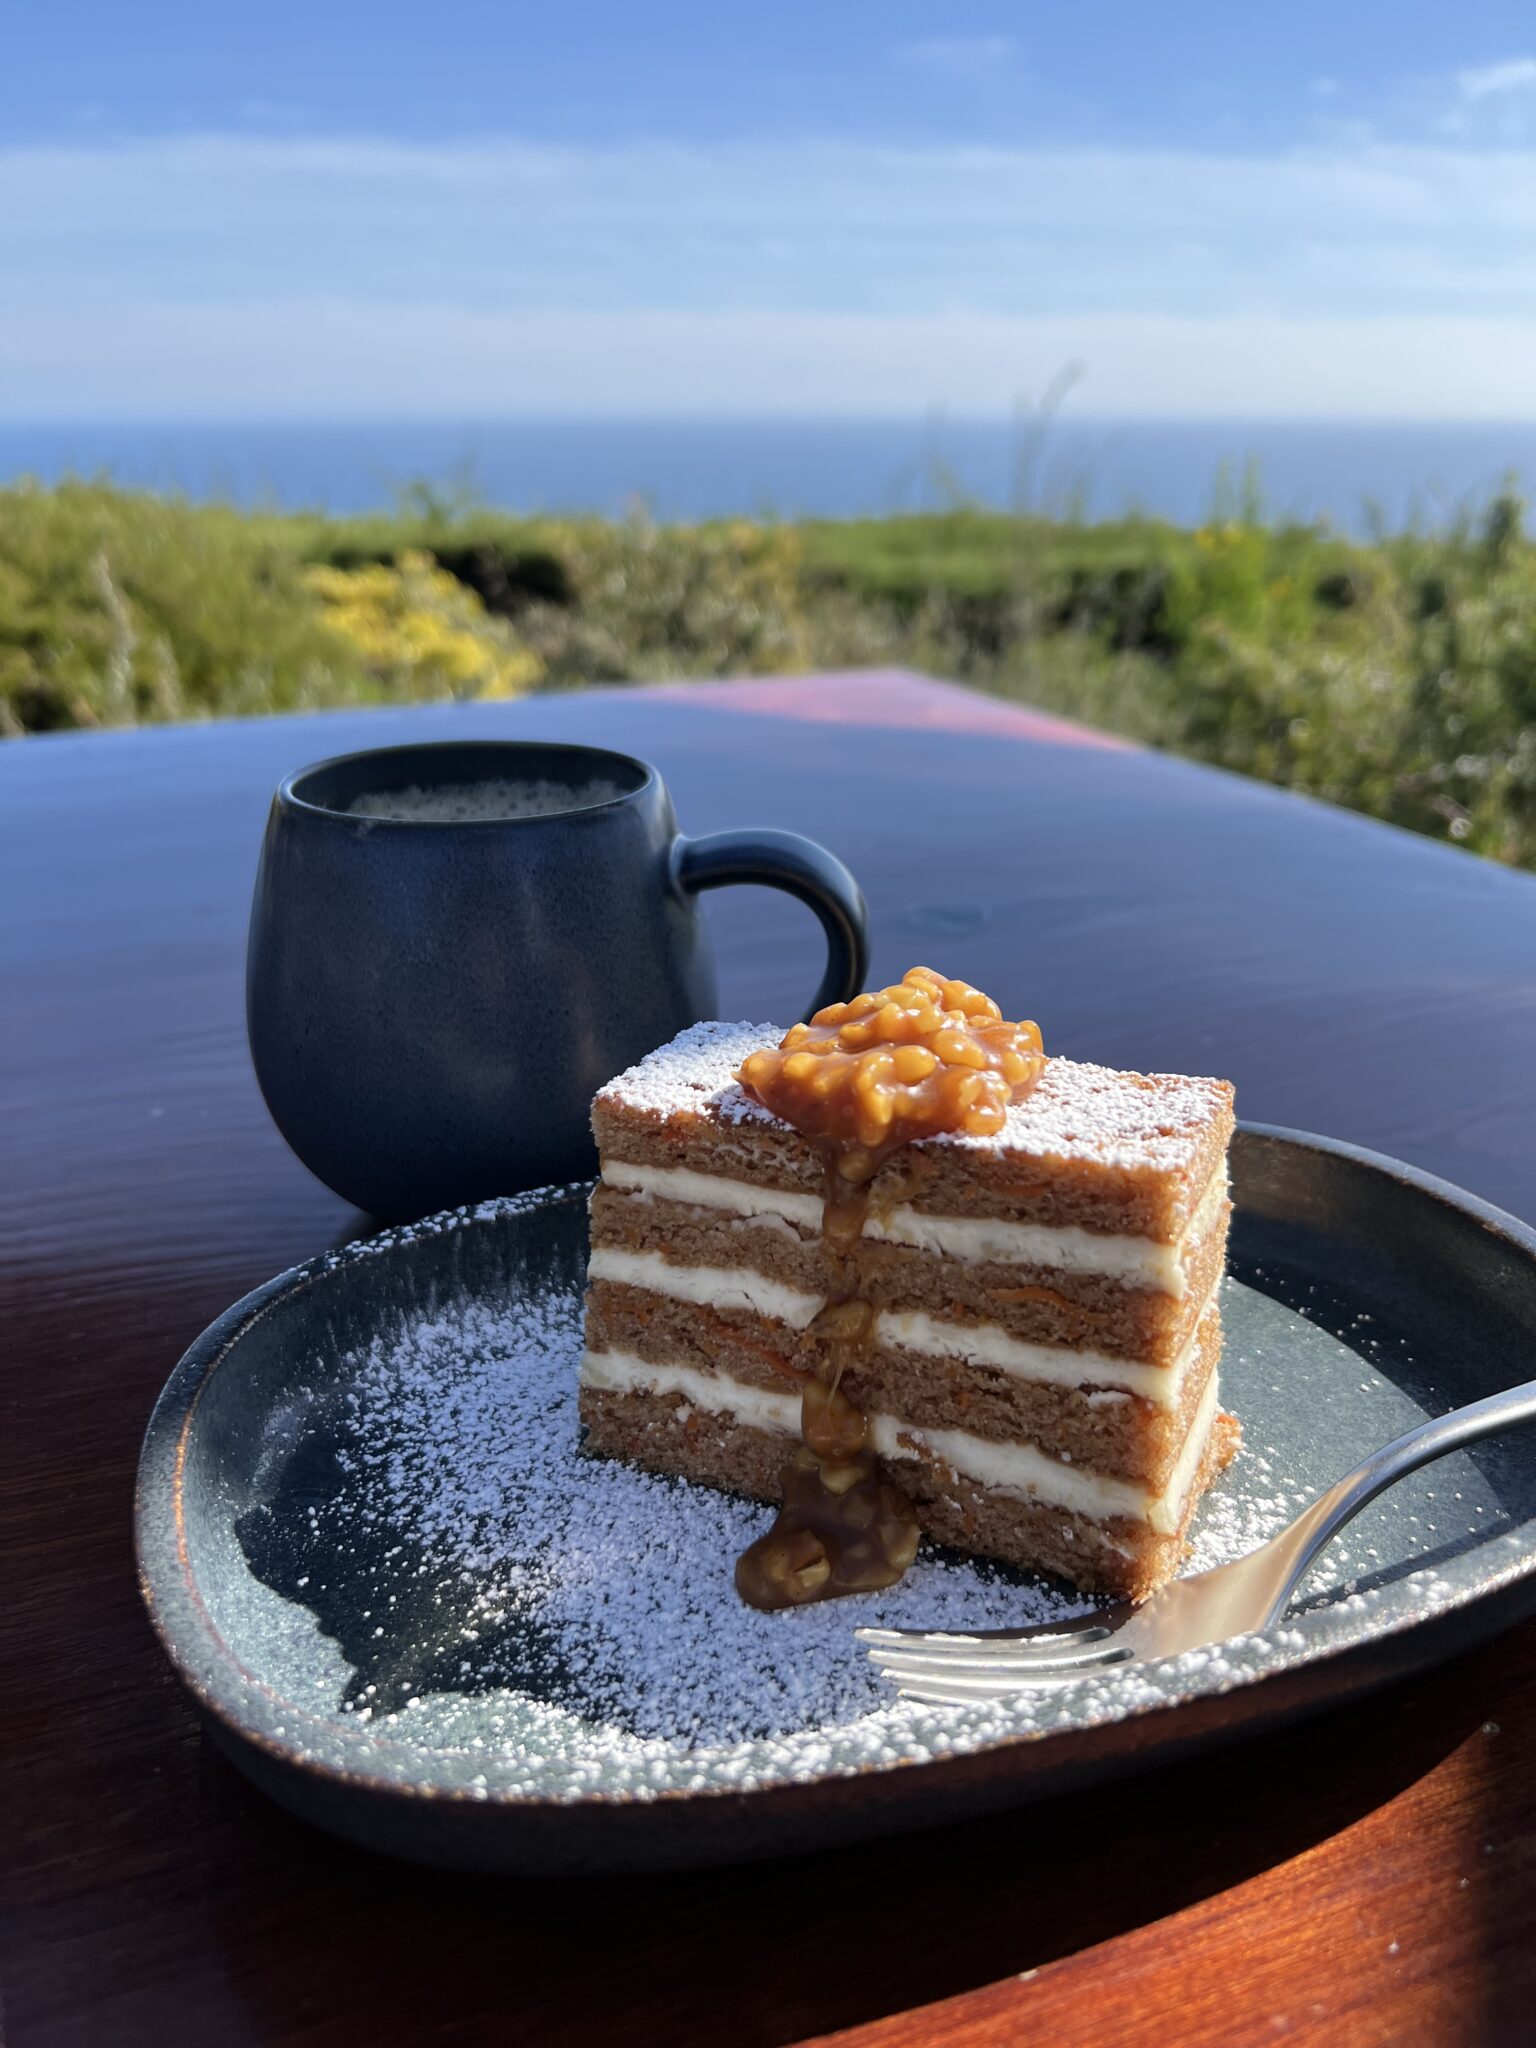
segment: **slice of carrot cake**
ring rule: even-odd
[[[770,1607],[893,1582],[915,1551],[918,1534],[1096,1589],[1141,1598],[1176,1570],[1199,1495],[1236,1448],[1237,1425],[1220,1411],[1217,1376],[1233,1089],[1221,1080],[1127,1073],[1044,1055],[1033,1025],[1009,1025],[979,992],[919,968],[893,987],[833,1007],[782,1039],[771,1026],[707,1023],[692,1028],[601,1090],[593,1109],[602,1174],[594,1195],[581,1408],[588,1449],[783,1505],[779,1524],[737,1570],[743,1597]]]

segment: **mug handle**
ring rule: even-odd
[[[822,846],[800,835],[779,830],[749,828],[675,840],[671,854],[675,882],[688,891],[701,891],[736,883],[759,884],[779,888],[809,905],[821,922],[828,944],[828,965],[807,1017],[828,1004],[849,1000],[865,986],[869,962],[868,911],[861,889],[847,866]]]

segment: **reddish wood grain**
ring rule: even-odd
[[[1008,701],[937,686],[929,679],[899,671],[866,673],[856,691],[819,676],[711,683],[695,682],[655,686],[646,694],[657,700],[677,700],[743,714],[849,727],[869,726],[1011,738],[1061,745],[1124,750],[1129,741]]]
[[[1324,1742],[1336,1767],[1358,1762],[1339,1753],[1354,1742],[1393,1741],[1405,1784],[1362,1785],[1358,1819],[1337,1808],[1316,1842],[1204,1900],[981,1991],[833,2037],[866,2048],[997,2048],[1030,2037],[1064,2048],[1122,2048],[1122,2044],[1281,2040],[1330,2048],[1336,2043],[1527,2043],[1533,2036],[1530,1913],[1536,1878],[1536,1783],[1527,1731],[1536,1688],[1536,1636],[1529,1629],[1353,1715],[1337,1716],[1277,1752],[1254,1745],[1240,1759],[1250,1799],[1299,1805],[1331,1804],[1331,1774],[1318,1768]],[[1474,1701],[1489,1714],[1442,1755],[1415,1751],[1419,1733],[1463,1726]],[[1218,1836],[1255,1822],[1240,1800],[1217,1820],[1208,1811],[1203,1825]],[[1170,1838],[1175,1845],[1201,1833],[1198,1814]]]
[[[271,1808],[211,1752],[144,1624],[130,1567],[129,1500],[142,1422],[181,1348],[233,1297],[359,1224],[302,1171],[270,1129],[250,1075],[240,1018],[244,917],[266,796],[282,771],[346,746],[471,731],[589,736],[660,761],[690,831],[756,819],[816,833],[851,861],[872,897],[879,975],[928,957],[1045,1019],[1050,1044],[1089,1056],[1234,1073],[1246,1112],[1381,1145],[1536,1216],[1536,1093],[1529,1084],[1529,1020],[1536,1006],[1536,883],[1336,814],[1134,752],[1083,748],[1021,725],[971,730],[971,701],[909,677],[816,682],[842,723],[647,692],[38,742],[0,751],[0,1693],[0,1979],[10,2048],[229,2044],[719,2042],[749,2048],[818,2037],[882,2048],[913,2044],[1411,2042],[1442,2048],[1531,2038],[1536,1836],[1536,1628],[1324,1720],[1097,1793],[883,1847],[701,1877],[550,1884],[466,1882],[393,1866],[330,1842]],[[709,905],[731,1014],[788,1014],[815,976],[816,935],[799,909],[755,893]]]

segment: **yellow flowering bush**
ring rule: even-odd
[[[394,565],[370,564],[351,569],[319,565],[306,570],[305,581],[324,607],[325,621],[390,693],[410,699],[445,692],[455,697],[503,698],[519,696],[542,680],[542,665],[537,655],[518,642],[507,623],[490,615],[475,592],[442,569],[425,552],[407,552]]]

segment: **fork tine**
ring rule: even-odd
[[[901,1696],[927,1704],[963,1704],[1022,1697],[1032,1692],[1045,1693],[1118,1666],[1087,1662],[1073,1666],[1054,1666],[1029,1672],[1013,1671],[996,1672],[884,1674]]]
[[[913,1652],[958,1662],[985,1661],[990,1665],[994,1660],[1016,1654],[1023,1658],[1054,1655],[1107,1641],[1116,1632],[1100,1621],[1078,1630],[1058,1629],[1036,1632],[1002,1631],[968,1634],[862,1628],[854,1632],[875,1657],[887,1651]]]
[[[964,1670],[1033,1669],[1059,1663],[1071,1664],[1121,1660],[1130,1652],[1116,1637],[1084,1644],[1071,1643],[1004,1645],[971,1645],[968,1652],[957,1646],[933,1646],[915,1640],[903,1645],[872,1645],[867,1654],[878,1664],[918,1664],[937,1670]]]
[[[866,1643],[954,1642],[971,1645],[986,1643],[1014,1643],[1100,1636],[1113,1630],[1134,1611],[1128,1603],[1115,1603],[1029,1626],[988,1630],[921,1630],[865,1626],[855,1630],[856,1639]]]
[[[1039,1652],[1010,1656],[980,1656],[965,1660],[929,1657],[920,1651],[871,1651],[871,1659],[884,1674],[900,1683],[910,1678],[927,1682],[962,1683],[999,1680],[1012,1688],[1051,1675],[1068,1675],[1115,1666],[1128,1660],[1133,1653],[1122,1647],[1097,1647],[1076,1652]]]
[[[1027,1676],[1020,1674],[971,1675],[959,1678],[946,1674],[882,1674],[899,1696],[929,1703],[940,1701],[962,1703],[979,1700],[1020,1699],[1032,1693],[1052,1691],[1096,1675],[1101,1667],[1051,1669]]]

